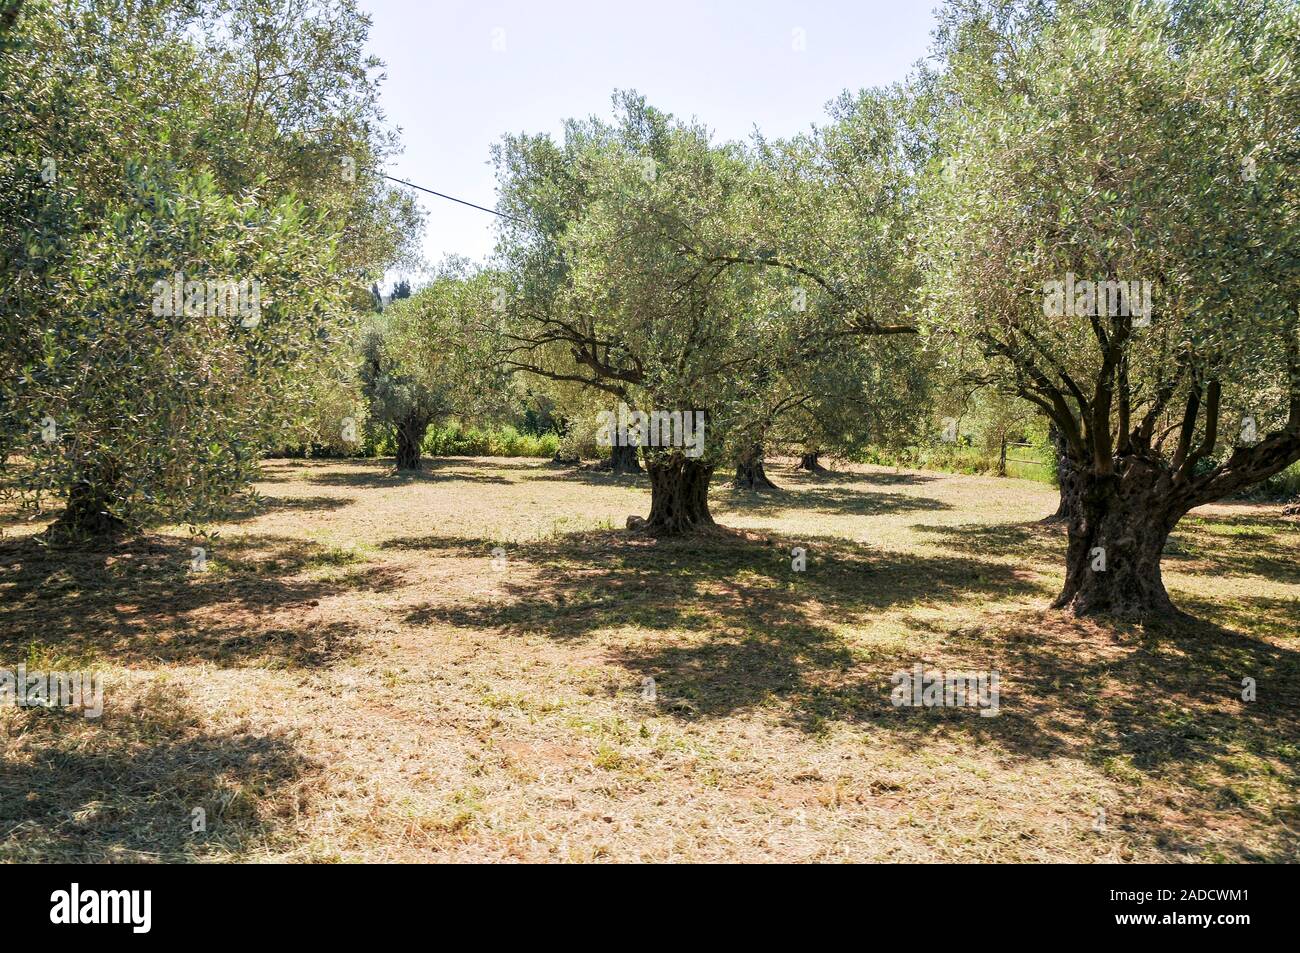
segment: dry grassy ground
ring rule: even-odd
[[[418,479],[395,478],[380,462],[273,462],[265,468],[262,503],[220,529],[206,573],[190,571],[190,538],[174,527],[108,552],[71,556],[34,545],[40,522],[7,521],[0,545],[0,666],[93,667],[105,673],[106,712],[97,722],[61,710],[0,709],[0,860],[466,860],[1277,861],[1298,859],[1297,752],[1300,736],[1300,532],[1268,506],[1214,506],[1186,520],[1166,555],[1166,579],[1175,601],[1204,621],[1152,629],[1079,622],[1043,610],[1061,580],[1062,532],[1034,523],[1054,506],[1053,490],[1032,482],[862,468],[818,478],[772,467],[783,492],[754,497],[714,486],[715,516],[747,534],[700,541],[647,541],[621,529],[626,515],[649,511],[645,481],[568,471],[516,460],[438,460]],[[889,675],[922,660],[937,668],[1001,672],[1001,714],[892,706]],[[791,546],[808,548],[806,572],[791,571]],[[1241,678],[1257,679],[1258,700],[1242,701]],[[191,832],[192,808],[207,811],[207,831]],[[657,700],[642,699],[645,677],[656,679]]]

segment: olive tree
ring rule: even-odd
[[[1189,510],[1261,481],[1300,458],[1300,273],[1297,204],[1300,9],[1285,1],[1212,2],[1191,9],[1183,4],[965,2],[950,7],[940,34],[941,70],[931,78],[937,106],[936,134],[946,157],[925,177],[929,319],[934,332],[978,345],[1002,380],[1055,424],[1073,465],[1066,581],[1054,605],[1082,614],[1101,611],[1146,618],[1175,611],[1161,579],[1161,556],[1167,536]]]
[[[848,346],[792,371],[789,377],[799,399],[775,423],[769,435],[774,442],[790,447],[801,458],[797,468],[812,473],[826,472],[819,458],[828,453],[850,458],[871,446],[902,446],[915,440],[929,413],[927,365],[918,359],[911,337],[889,337],[868,347],[850,346],[860,338],[849,339]]]
[[[712,526],[707,497],[711,475],[720,463],[755,463],[766,427],[801,398],[791,376],[860,336],[913,335],[915,327],[881,319],[886,312],[883,273],[893,276],[893,258],[860,280],[846,239],[825,262],[812,234],[821,227],[816,211],[837,201],[823,199],[825,182],[802,144],[778,162],[773,151],[712,142],[707,128],[662,114],[634,95],[621,94],[615,123],[568,121],[562,144],[543,136],[508,137],[496,153],[502,189],[502,257],[517,281],[507,309],[506,364],[520,371],[583,385],[652,413],[702,416],[707,434],[698,457],[670,445],[644,449],[652,493],[647,529],[664,535]],[[859,235],[846,215],[840,235]]]
[[[759,412],[744,392],[758,370],[788,359],[767,313],[776,306],[775,295],[759,269],[716,260],[732,251],[732,225],[747,194],[751,166],[739,148],[715,145],[704,127],[674,120],[633,95],[620,95],[616,123],[569,121],[561,145],[544,136],[509,137],[496,151],[502,190],[501,210],[512,217],[502,230],[501,255],[516,279],[509,291],[503,356],[507,367],[553,380],[574,382],[607,395],[611,404],[625,403],[632,413],[659,413],[671,431],[644,449],[652,493],[648,530],[667,535],[712,527],[707,495],[711,475]],[[703,421],[703,433],[692,429],[690,447],[682,428]]]
[[[769,440],[794,445],[800,453],[800,467],[817,473],[822,450],[852,454],[868,444],[898,444],[913,436],[928,413],[934,357],[918,334],[916,242],[916,170],[924,165],[930,145],[916,132],[919,103],[908,88],[899,86],[846,92],[830,104],[828,122],[792,139],[772,141],[756,136],[757,177],[736,258],[782,275],[797,309],[813,308],[818,327],[813,358],[785,367],[775,392],[786,399],[768,431]]]
[[[30,349],[5,388],[5,411],[12,430],[10,448],[26,460],[17,472],[19,488],[33,494],[66,493],[66,507],[57,525],[70,536],[98,537],[152,520],[193,521],[208,518],[253,476],[264,440],[289,420],[298,393],[316,365],[342,309],[342,289],[331,268],[328,236],[316,234],[300,205],[287,198],[269,207],[219,194],[209,176],[160,181],[140,171],[130,179],[137,193],[106,204],[104,223],[61,238],[76,266],[46,280],[45,290],[63,306],[58,319],[39,319],[25,342]],[[45,253],[42,245],[34,245],[18,266]]]
[[[407,297],[393,301],[383,312],[372,316],[362,338],[360,376],[372,423],[391,429],[396,441],[396,465],[399,470],[420,471],[422,447],[429,425],[448,417],[474,418],[504,408],[509,388],[494,358],[492,328],[493,276],[472,270],[464,261],[452,260],[441,265],[433,281]]]
[[[64,495],[68,504],[60,526],[93,535],[154,518],[196,518],[212,511],[252,473],[259,447],[279,442],[317,371],[319,357],[352,321],[368,276],[410,251],[414,204],[362,174],[393,147],[379,123],[374,65],[362,52],[368,23],[350,1],[246,0],[198,4],[175,0],[142,5],[121,0],[32,0],[12,8],[0,61],[0,141],[0,408],[0,461],[9,461],[21,493]]]

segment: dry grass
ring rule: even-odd
[[[206,573],[190,572],[190,538],[170,527],[106,553],[47,552],[31,540],[41,521],[10,522],[0,546],[0,668],[26,660],[105,673],[106,713],[96,722],[60,710],[0,709],[0,858],[11,860],[542,860],[1273,861],[1297,859],[1296,770],[1300,729],[1300,533],[1271,506],[1217,506],[1194,514],[1175,535],[1165,574],[1174,600],[1204,621],[1149,629],[1077,621],[1042,610],[1061,581],[1062,535],[1033,522],[1054,508],[1051,489],[1026,481],[857,468],[816,478],[774,465],[781,492],[752,497],[715,486],[715,516],[746,534],[692,541],[650,541],[613,528],[649,507],[644,481],[560,470],[519,460],[440,460],[418,479],[395,478],[378,462],[273,462],[264,469],[265,504],[220,529]],[[920,660],[943,669],[1000,671],[1002,713],[892,707],[889,675]],[[789,548],[807,547],[807,571],[791,572]],[[1257,679],[1258,701],[1241,701],[1241,678]],[[192,808],[207,811],[207,831],[191,833]],[[657,681],[657,701],[641,699],[646,677]]]

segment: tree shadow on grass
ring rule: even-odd
[[[312,513],[335,511],[354,504],[358,501],[352,497],[329,496],[283,497],[260,495],[254,500],[245,500],[223,516],[221,523],[239,523],[249,521],[270,513],[289,512]]]
[[[1009,567],[971,558],[929,557],[877,552],[838,537],[817,537],[769,543],[739,534],[652,540],[626,533],[596,531],[504,548],[509,568],[501,582],[502,600],[467,605],[432,603],[415,608],[404,620],[411,624],[445,624],[476,631],[488,629],[537,634],[558,640],[578,640],[613,629],[649,630],[662,638],[613,651],[616,660],[641,676],[655,677],[704,716],[722,716],[784,694],[796,700],[829,676],[852,671],[860,656],[842,637],[841,630],[889,608],[969,602],[1037,591]],[[484,557],[495,544],[489,540],[424,537],[391,540],[388,547]],[[796,545],[805,549],[806,570],[793,570],[791,550]]]
[[[814,475],[788,469],[778,471],[769,466],[769,476],[778,484],[774,490],[750,491],[735,489],[733,472],[724,467],[716,470],[711,481],[711,504],[719,513],[731,511],[774,516],[788,510],[805,508],[824,513],[868,515],[915,510],[941,510],[951,508],[942,501],[899,493],[875,491],[873,486],[913,486],[932,481],[935,477],[918,474],[862,473],[845,472]],[[575,483],[594,486],[621,486],[649,489],[646,474],[620,474],[570,467],[562,469],[548,468],[537,473],[538,481]]]
[[[1063,572],[1066,543],[1065,524],[1055,523],[1030,522],[1026,523],[972,523],[957,525],[937,525],[915,524],[910,527],[914,531],[932,537],[935,544],[957,550],[990,553],[1016,557],[1030,563],[1060,563]]]
[[[467,466],[476,467],[489,466],[494,469],[545,472],[551,460],[546,457],[496,457],[488,455],[477,456],[473,455],[451,455],[426,457],[425,461],[452,466]]]
[[[716,496],[712,502],[719,513],[735,512],[748,515],[779,516],[792,510],[837,515],[869,516],[920,511],[938,511],[951,509],[951,505],[937,499],[901,493],[868,491],[838,487],[811,487],[807,488],[781,487],[774,491],[759,493],[732,489],[728,494]]]
[[[817,473],[813,473],[784,466],[771,474],[775,479],[809,487],[824,485],[897,486],[916,486],[935,481],[937,476],[921,473],[874,471],[870,472],[847,470],[829,470]]]
[[[329,496],[283,497],[259,494],[255,499],[244,497],[238,499],[214,521],[227,524],[243,523],[271,513],[284,512],[295,512],[310,513],[335,511],[353,504],[358,501],[348,497]],[[13,511],[0,515],[0,528],[32,523],[44,527],[58,517],[64,508],[61,500],[51,509],[19,511]]]
[[[1195,514],[1182,520],[1173,535],[1174,545],[1165,549],[1166,564],[1184,571],[1210,572],[1219,575],[1255,575],[1290,584],[1300,584],[1300,533],[1283,519],[1246,515],[1221,516]]]
[[[832,537],[770,543],[732,536],[651,541],[620,532],[590,532],[506,548],[509,564],[498,603],[420,605],[405,621],[577,641],[600,637],[608,659],[628,670],[630,686],[652,676],[660,692],[660,715],[681,719],[712,719],[763,708],[793,728],[815,735],[839,724],[903,749],[988,751],[1014,761],[1080,761],[1127,793],[1123,824],[1172,852],[1208,849],[1196,833],[1208,811],[1240,812],[1251,832],[1268,832],[1268,844],[1220,839],[1216,847],[1235,859],[1278,860],[1295,855],[1296,738],[1300,736],[1300,654],[1290,647],[1207,622],[1184,619],[1143,627],[1031,609],[980,613],[981,601],[1054,595],[1009,564],[980,559],[878,552]],[[914,707],[893,705],[894,676],[920,662],[931,672],[1000,673],[999,713],[987,718],[974,707]],[[1051,528],[990,526],[957,537],[981,541],[972,551],[993,552],[999,532],[1026,548],[1062,546]],[[486,557],[493,541],[429,537],[395,540],[393,547]],[[917,641],[871,635],[867,626],[888,609],[902,625],[912,612],[928,616],[930,631],[919,629]],[[790,545],[807,546],[807,571],[791,572]],[[1253,704],[1240,699],[1243,677],[1256,678],[1261,695]]]
[[[233,665],[317,666],[352,653],[356,627],[350,623],[306,625],[301,615],[325,597],[358,590],[385,591],[401,584],[392,570],[369,566],[355,553],[287,537],[251,534],[210,541],[163,536],[140,537],[98,550],[51,550],[30,539],[0,541],[0,663],[21,661],[30,650],[132,663],[205,661]],[[205,548],[206,570],[194,571],[194,546]]]
[[[1141,788],[1147,779],[1158,783],[1133,792],[1138,823],[1149,826],[1176,847],[1192,833],[1186,825],[1165,824],[1159,805],[1141,803],[1162,785],[1187,784],[1198,808],[1236,813],[1281,835],[1273,846],[1260,852],[1240,846],[1240,859],[1278,861],[1300,857],[1300,836],[1296,834],[1297,740],[1300,736],[1300,652],[1205,621],[1187,619],[1148,627],[1106,626],[1121,646],[1114,656],[1064,650],[1023,631],[1007,667],[1022,672],[1024,702],[1009,726],[1034,724],[1040,736],[1028,754],[1043,749],[1083,758],[1123,784]],[[1243,682],[1247,678],[1256,680],[1257,700],[1243,700]]]
[[[497,485],[510,485],[512,481],[503,477],[485,473],[481,467],[452,458],[426,458],[420,471],[400,471],[393,465],[382,460],[352,461],[331,461],[331,470],[306,469],[296,474],[296,481],[322,486],[366,488],[392,488],[411,485],[460,481]],[[490,465],[494,470],[503,468],[494,462]]]
[[[1300,631],[1300,597],[1247,596],[1227,601],[1204,598],[1180,589],[1171,595],[1176,605],[1194,617],[1228,628],[1273,638],[1294,639]]]
[[[32,863],[142,861],[182,862],[235,857],[271,846],[277,839],[291,837],[301,783],[321,770],[285,734],[254,735],[205,730],[200,717],[184,702],[181,685],[155,683],[131,703],[119,705],[107,690],[103,717],[92,721],[62,710],[15,709],[0,716],[7,729],[0,743],[0,860]],[[194,809],[202,808],[205,830],[193,831]]]
[[[621,474],[606,471],[567,466],[538,468],[534,480],[541,482],[558,482],[579,484],[593,486],[617,486],[649,488],[648,478],[644,472]]]
[[[1164,849],[1196,854],[1206,812],[1236,815],[1248,830],[1269,832],[1268,844],[1229,837],[1212,848],[1228,860],[1293,861],[1300,855],[1300,836],[1296,835],[1300,722],[1300,651],[1205,621],[1182,619],[1143,627],[1074,618],[1062,613],[1034,611],[1002,614],[985,623],[952,630],[937,648],[858,666],[853,678],[826,680],[802,694],[787,720],[810,731],[837,722],[876,732],[917,750],[941,750],[944,742],[996,751],[1013,758],[1038,761],[1079,760],[1112,781],[1124,795],[1122,817],[1112,822],[1144,834]],[[890,698],[895,673],[908,671],[920,661],[928,672],[998,673],[1001,681],[998,715],[986,718],[974,707],[895,707]],[[1255,679],[1257,701],[1242,700],[1245,678]]]

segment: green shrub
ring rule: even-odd
[[[920,469],[971,475],[997,475],[1000,455],[996,449],[991,453],[981,446],[950,443],[939,443],[899,448],[869,447],[856,457],[859,462],[884,466]],[[1021,463],[1008,459],[1007,476],[1050,483],[1054,480],[1052,467]],[[1008,447],[1008,457],[1026,460],[1039,460],[1049,464],[1051,451],[1036,447]]]
[[[1248,488],[1234,498],[1258,502],[1281,501],[1291,500],[1300,497],[1300,463],[1296,463],[1279,473],[1263,481]]]
[[[443,427],[432,427],[427,433],[422,452],[431,457],[460,456],[542,457],[553,457],[559,447],[559,437],[554,434],[534,435],[520,433],[515,427],[508,425],[493,429],[469,428],[462,430],[458,424],[453,423]]]

